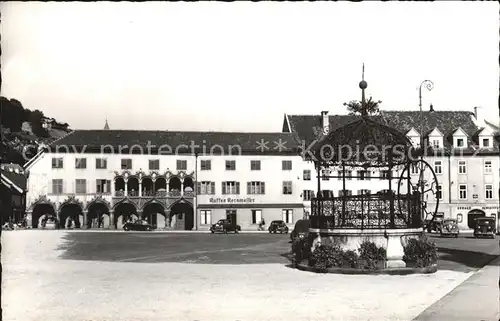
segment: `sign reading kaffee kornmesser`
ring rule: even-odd
[[[251,197],[245,198],[223,197],[217,197],[215,198],[211,198],[210,197],[209,202],[215,204],[234,203],[253,203],[255,202],[255,198],[249,198]]]

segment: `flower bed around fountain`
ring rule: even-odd
[[[403,257],[404,265],[395,267],[388,266],[387,248],[365,235],[364,239],[360,242],[358,248],[352,249],[353,242],[349,242],[350,247],[345,247],[339,242],[327,237],[322,240],[331,240],[326,242],[314,242],[314,238],[302,239],[297,240],[292,244],[293,260],[294,266],[300,270],[321,273],[354,274],[387,274],[391,275],[424,274],[433,273],[437,271],[437,257],[435,244],[429,241],[427,238],[420,235],[404,239],[403,244],[404,253]]]

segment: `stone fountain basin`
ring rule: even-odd
[[[314,251],[316,244],[338,244],[344,251],[351,250],[355,251],[358,250],[362,242],[367,240],[373,242],[379,247],[385,248],[387,252],[386,268],[379,271],[384,271],[396,268],[397,269],[407,268],[405,262],[403,261],[404,251],[403,247],[407,244],[408,239],[420,237],[423,233],[423,228],[417,228],[383,229],[321,229],[309,228],[309,236],[312,241],[311,250]]]

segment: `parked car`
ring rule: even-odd
[[[47,217],[43,219],[40,225],[41,228],[44,229],[55,229],[59,228],[59,224],[56,217],[52,216],[47,216]]]
[[[435,215],[434,220],[426,219],[424,222],[425,230],[429,233],[435,232],[440,233],[441,233],[442,224],[443,218],[443,214],[436,214],[436,217]],[[432,220],[432,224],[431,222]]]
[[[275,220],[271,222],[268,229],[269,233],[278,233],[276,232],[288,234],[289,230],[289,229],[285,222],[281,220]]]
[[[479,218],[475,218],[474,238],[483,237],[488,237],[495,238],[496,231],[495,222],[495,218],[489,217],[483,217]]]
[[[445,219],[441,222],[440,233],[441,236],[451,236],[457,238],[458,238],[459,234],[459,230],[457,220],[455,219],[454,219],[449,218]]]
[[[227,219],[221,219],[216,223],[212,225],[211,224],[210,230],[212,234],[216,232],[220,233],[224,233],[231,232],[237,233],[241,231],[241,226],[238,225]]]
[[[144,220],[137,220],[134,222],[128,222],[123,225],[123,229],[126,231],[151,231],[153,230],[153,226],[146,221]]]
[[[310,220],[306,219],[302,219],[297,221],[293,230],[290,234],[290,237],[293,242],[296,238],[307,238],[309,232],[310,224]]]

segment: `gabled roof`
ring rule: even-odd
[[[290,126],[290,130],[298,135],[298,137],[301,141],[305,141],[308,144],[315,140],[323,131],[322,122],[322,117],[319,115],[287,115],[287,119]],[[339,128],[352,122],[357,120],[360,117],[348,115],[329,115],[329,132],[332,132]],[[381,121],[381,116],[375,116],[371,119]]]
[[[468,135],[467,132],[466,132],[460,127],[459,127],[454,131],[453,132],[452,136],[473,136],[473,135],[475,132],[471,135]]]
[[[416,137],[420,136],[419,132],[413,127],[407,132],[406,133],[407,136]]]
[[[494,133],[490,132],[487,127],[481,127],[472,135],[475,139],[475,137],[484,136],[494,136]]]
[[[2,164],[0,169],[1,175],[1,180],[3,184],[9,188],[14,189],[18,192],[22,193],[26,191],[27,183],[27,179],[25,173],[23,169],[20,165],[14,164]]]
[[[222,149],[225,154],[237,154],[239,150],[247,154],[276,154],[297,153],[299,148],[294,134],[278,132],[271,133],[225,132],[163,131],[133,130],[75,130],[70,134],[50,144],[48,150],[54,152],[65,152],[68,148],[70,152],[80,151],[93,152],[104,150],[110,152],[112,147],[117,152],[121,146],[123,152],[127,153],[132,152],[145,153],[149,151],[154,152],[160,148],[162,154],[172,154],[176,152],[190,154],[198,153],[202,154],[211,152],[220,153]],[[281,143],[281,147],[277,146]]]
[[[439,136],[443,137],[444,136],[442,132],[436,127],[435,128],[429,131],[425,136],[425,137],[434,136]]]
[[[443,134],[443,141],[445,148],[451,148],[453,143],[453,134],[459,126],[468,136],[468,142],[467,146],[471,146],[471,137],[478,129],[472,118],[473,113],[468,111],[423,111],[423,133],[429,133],[436,128]],[[384,125],[394,128],[402,133],[407,133],[413,128],[420,128],[420,111],[381,111],[379,115],[371,118],[380,122]],[[301,140],[311,143],[315,138],[314,132],[321,128],[321,116],[319,115],[287,115],[291,131],[297,133]],[[329,115],[331,132],[337,128],[345,125],[354,120],[356,116],[340,115]],[[499,143],[495,143],[497,149]]]

